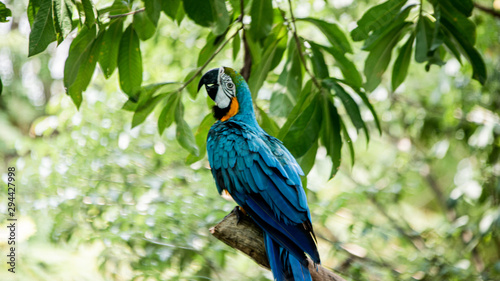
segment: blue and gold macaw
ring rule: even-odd
[[[255,117],[250,90],[244,78],[236,71],[227,67],[221,67],[205,73],[198,84],[198,91],[204,84],[210,98],[216,102],[212,112],[218,121],[210,128],[207,140],[207,151],[212,173],[219,193],[228,192],[244,212],[248,214],[263,230],[266,251],[275,280],[311,280],[305,253],[309,255],[315,264],[319,264],[320,260],[305,193],[302,186],[300,177],[304,174],[295,159],[279,140],[267,134],[258,124]]]

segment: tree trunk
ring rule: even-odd
[[[269,263],[266,255],[262,230],[247,216],[241,214],[239,222],[235,211],[233,211],[214,227],[210,228],[212,235],[231,247],[239,250],[250,257],[257,263],[265,268],[270,269]],[[319,265],[315,268],[313,261],[308,258],[310,272],[313,280],[316,281],[324,281],[328,280],[333,281],[345,281],[342,277],[324,268]]]

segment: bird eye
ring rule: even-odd
[[[227,86],[229,89],[232,89],[234,85],[233,83],[228,83]]]

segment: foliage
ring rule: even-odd
[[[11,17],[12,14],[10,9],[7,8],[4,3],[0,2],[0,23],[3,22],[8,22],[7,17]],[[2,94],[3,86],[2,81],[0,76],[0,95]]]
[[[137,114],[143,117],[132,120],[133,126],[139,125],[158,103],[167,100],[164,111],[176,110],[174,121],[178,126],[178,142],[195,157],[199,157],[194,137],[182,116],[182,103],[170,104],[176,100],[168,98],[169,94],[153,96],[143,91],[151,85],[143,85],[143,68],[140,41],[150,40],[158,27],[160,10],[179,24],[186,15],[198,25],[211,29],[206,45],[198,54],[198,68],[182,86],[170,93],[181,93],[185,90],[195,97],[195,90],[187,88],[229,41],[233,41],[233,60],[238,60],[238,53],[244,43],[245,56],[250,58],[243,67],[250,69],[249,86],[255,98],[270,72],[281,63],[285,63],[285,70],[277,81],[285,87],[285,93],[272,94],[271,109],[276,109],[276,102],[282,105],[278,111],[269,113],[287,117],[290,126],[284,126],[279,133],[297,158],[301,157],[321,139],[334,164],[331,175],[335,174],[340,163],[342,143],[349,138],[346,126],[329,126],[331,120],[318,118],[322,113],[344,124],[345,116],[339,115],[336,103],[326,101],[330,106],[316,110],[319,99],[339,99],[356,130],[362,130],[368,142],[369,132],[359,108],[352,95],[357,95],[370,110],[380,132],[380,125],[376,114],[366,97],[365,91],[372,91],[379,85],[391,59],[392,51],[403,38],[408,38],[397,59],[392,76],[392,88],[397,89],[406,78],[413,47],[415,41],[415,61],[421,63],[426,62],[427,71],[432,64],[443,65],[446,49],[460,61],[460,54],[464,55],[473,67],[473,78],[484,84],[486,79],[485,63],[475,48],[475,26],[470,19],[473,7],[472,0],[461,1],[455,0],[431,1],[433,12],[427,12],[423,7],[428,3],[423,1],[419,5],[407,4],[408,0],[388,0],[367,10],[350,34],[354,41],[364,41],[363,49],[370,52],[364,63],[365,84],[352,61],[345,55],[354,53],[349,40],[338,24],[317,18],[294,18],[291,0],[274,8],[271,0],[237,1],[212,0],[208,1],[169,1],[149,0],[140,3],[115,1],[110,5],[96,6],[89,0],[83,0],[80,6],[67,0],[49,1],[32,0],[29,5],[32,9],[27,13],[32,19],[32,30],[30,34],[30,56],[40,53],[53,41],[61,42],[74,29],[78,29],[77,35],[71,46],[65,69],[65,88],[78,108],[82,101],[82,93],[88,87],[98,61],[107,79],[118,67],[120,87],[129,98],[130,103],[136,103],[140,99],[145,101],[143,106],[133,106]],[[295,22],[302,21],[313,24],[327,39],[329,46],[319,44],[311,39],[299,36]],[[300,98],[304,70],[313,83],[307,94],[313,96],[305,102],[315,101],[306,113],[291,115],[290,107],[306,108],[308,104],[296,103]],[[325,61],[325,53],[332,56],[344,79],[332,77]],[[317,123],[317,127],[308,127],[313,132],[307,139],[287,131],[303,132],[310,123]],[[173,123],[160,120],[158,124],[160,132]],[[418,18],[414,21],[407,21],[408,16],[418,8]],[[252,21],[247,25],[244,20],[244,15],[251,15]],[[125,23],[127,15],[134,19]],[[303,51],[308,51],[307,61]],[[73,18],[75,8],[77,17]],[[286,50],[289,58],[284,56]]]
[[[210,236],[208,230],[235,206],[217,195],[204,154],[206,133],[213,122],[206,95],[196,93],[196,85],[202,71],[225,64],[248,72],[260,125],[286,143],[307,173],[307,194],[324,267],[333,268],[352,280],[498,280],[500,276],[499,251],[499,138],[499,20],[470,6],[470,1],[382,1],[361,1],[345,6],[339,1],[293,1],[260,1],[244,1],[243,14],[239,1],[204,1],[203,5],[186,5],[197,1],[130,1],[126,2],[56,1],[4,1],[14,17],[1,26],[0,59],[3,93],[0,99],[0,171],[14,165],[19,171],[20,256],[19,280],[267,280],[271,275]],[[487,69],[488,79],[481,81],[482,65]],[[390,4],[400,8],[380,15]],[[0,279],[9,279],[3,263]],[[368,61],[377,62],[358,72]],[[0,197],[0,209],[6,206],[4,197]],[[446,25],[456,19],[461,24]],[[1,240],[2,253],[7,245]]]
[[[0,22],[8,22],[7,17],[12,17],[11,10],[6,7],[4,3],[0,2]]]

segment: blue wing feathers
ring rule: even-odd
[[[207,153],[212,171],[219,193],[226,188],[233,198],[253,219],[265,232],[266,249],[274,275],[277,280],[285,280],[288,275],[293,276],[294,280],[311,280],[307,266],[307,261],[304,252],[308,254],[315,263],[320,263],[319,255],[317,250],[305,193],[302,187],[300,176],[304,174],[296,161],[280,141],[266,134],[262,129],[252,127],[242,122],[229,120],[224,122],[217,122],[212,126],[207,139]]]

